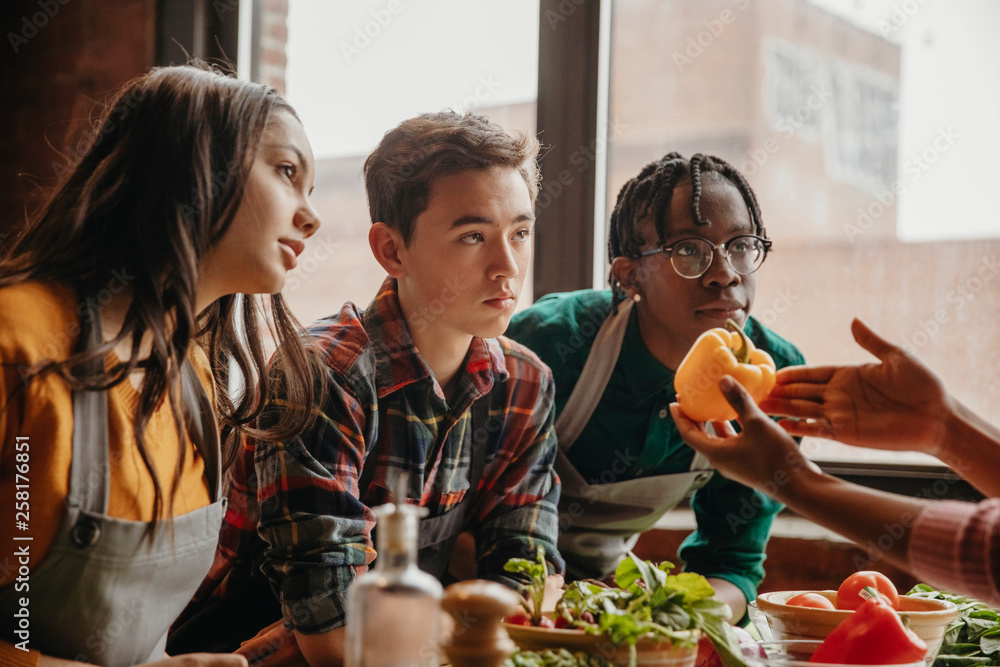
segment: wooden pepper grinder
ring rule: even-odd
[[[446,588],[441,603],[442,607],[452,618],[454,622],[450,637],[443,642],[442,647],[452,667],[499,667],[517,648],[502,625],[502,619],[514,611],[520,604],[520,596],[512,590],[498,583],[486,580],[469,580],[455,583]]]

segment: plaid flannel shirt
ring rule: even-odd
[[[517,588],[523,583],[502,569],[509,557],[533,558],[538,546],[544,546],[550,565],[562,572],[563,564],[556,548],[559,483],[552,467],[557,447],[553,425],[554,384],[550,370],[528,349],[508,339],[473,339],[453,402],[449,405],[411,340],[399,306],[395,281],[389,278],[364,314],[350,302],[336,315],[320,320],[309,328],[329,374],[329,392],[313,425],[301,436],[283,443],[247,442],[229,477],[229,506],[214,566],[192,605],[211,596],[227,595],[227,588],[264,573],[279,598],[286,624],[303,633],[320,633],[344,625],[347,589],[357,575],[366,571],[376,556],[370,535],[376,519],[371,508],[389,501],[389,494],[402,471],[410,473],[409,500],[428,508],[430,517],[441,516],[462,501],[468,493],[475,493],[464,527],[475,535],[479,576]],[[486,457],[481,479],[468,480],[471,447],[481,447]],[[488,424],[472,425],[472,402],[489,401]],[[369,485],[359,490],[362,469],[375,466]]]

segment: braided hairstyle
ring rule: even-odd
[[[619,193],[610,220],[608,248],[609,263],[619,256],[638,257],[644,242],[639,230],[639,222],[652,215],[659,242],[663,242],[673,194],[676,186],[689,176],[692,186],[692,213],[697,225],[707,224],[700,211],[700,200],[702,189],[702,174],[714,173],[730,181],[740,192],[750,212],[755,234],[767,239],[756,196],[743,175],[729,163],[718,157],[697,153],[686,159],[678,152],[672,152],[645,166],[639,174],[625,183]],[[610,277],[615,307],[624,297],[624,290]]]

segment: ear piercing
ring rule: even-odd
[[[632,300],[636,303],[640,302],[642,298],[640,293],[637,292],[632,295]]]

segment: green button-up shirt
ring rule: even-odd
[[[673,386],[674,372],[657,361],[642,342],[634,312],[624,338],[620,356],[599,404],[568,455],[581,476],[594,484],[634,478],[689,471],[695,453],[681,438],[667,407],[677,399]],[[717,474],[692,496],[690,503],[697,519],[697,529],[683,542],[678,555],[685,563],[685,569],[728,581],[740,588],[748,600],[756,598],[756,589],[763,577],[764,553],[773,519],[782,506],[764,495]],[[505,335],[531,348],[552,369],[556,384],[556,411],[561,412],[575,386],[599,328],[611,307],[611,291],[584,291],[546,295],[529,308],[515,315]],[[778,368],[805,363],[800,350],[750,317],[744,329],[755,345],[771,354]]]

